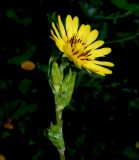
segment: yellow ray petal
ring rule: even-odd
[[[93,63],[99,65],[112,67],[115,65],[111,62],[103,61],[101,61],[93,60]]]
[[[67,35],[69,39],[72,37],[72,25],[71,27],[72,22],[72,18],[69,14],[66,18],[66,29]]]
[[[55,32],[57,37],[60,39],[61,39],[60,35],[54,23],[52,23],[52,26]]]
[[[77,16],[76,15],[73,19],[72,24],[72,34],[75,35],[76,35],[78,28],[79,20]]]
[[[84,64],[84,68],[86,68],[92,71],[93,72],[98,73],[96,74],[100,74],[101,72],[101,76],[103,74],[112,74],[112,71],[104,67],[97,65],[92,62],[87,62],[89,63]]]
[[[57,36],[54,34],[53,30],[50,30],[50,32],[54,41],[57,39],[58,40],[59,40]]]
[[[98,72],[96,73],[102,76],[104,76],[107,75],[103,72]]]
[[[81,25],[81,27],[80,27],[78,32],[77,35],[77,39],[80,39],[85,40],[89,33],[90,33],[90,29],[91,29],[90,25],[83,25],[85,24]]]
[[[90,45],[84,50],[85,52],[90,50],[99,48],[100,47],[104,44],[104,41],[100,40],[97,41]]]
[[[86,42],[86,46],[89,45],[97,39],[99,32],[96,30],[92,30],[88,36],[87,35]]]
[[[67,56],[69,60],[74,62],[75,66],[80,69],[82,68],[81,65],[82,64],[79,58],[75,58],[77,57],[72,54],[72,49],[70,44],[66,44],[66,46],[65,44],[63,48],[64,52],[66,58]]]
[[[102,57],[110,53],[111,52],[111,48],[110,48],[106,47],[108,48],[103,48],[95,50],[93,50],[88,54],[92,54],[88,57],[90,58],[94,58],[93,59],[98,57]]]
[[[83,33],[85,26],[86,25],[82,24],[79,29],[77,34],[77,38],[80,39],[84,32]]]
[[[75,59],[74,62],[75,66],[80,69],[82,68],[82,67],[81,63],[79,59]]]
[[[63,44],[64,45],[62,41],[57,41],[55,42],[57,46],[61,52],[64,52],[63,48]]]
[[[63,48],[64,42],[62,39],[60,40],[56,37],[52,30],[50,30],[52,37],[52,38],[55,42],[55,43],[61,52],[63,52]]]
[[[58,24],[60,32],[60,33],[63,39],[66,40],[67,38],[66,39],[66,34],[64,26],[61,20],[61,18],[62,17],[58,16],[58,22],[59,26]]]
[[[84,43],[87,37],[90,33],[91,29],[91,26],[89,25],[85,25],[84,34],[82,39]]]
[[[64,54],[72,61],[71,54],[72,56],[72,49],[70,44],[65,44],[63,47]]]

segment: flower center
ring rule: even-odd
[[[74,36],[69,40],[67,40],[67,44],[68,42],[71,46],[72,50],[72,55],[77,58],[81,60],[85,60],[89,61],[91,60],[87,57],[90,56],[87,54],[91,51],[85,51],[86,47],[84,41],[83,43],[83,39],[80,39],[79,37],[79,39],[75,36]]]

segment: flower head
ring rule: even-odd
[[[111,48],[106,47],[104,48],[98,48],[101,47],[104,43],[104,41],[100,40],[96,40],[98,36],[99,32],[95,29],[91,31],[91,27],[90,25],[86,25],[82,24],[79,28],[79,20],[77,16],[76,16],[72,19],[71,15],[67,15],[66,19],[65,26],[63,24],[59,15],[58,18],[58,26],[56,26],[53,22],[52,25],[53,31],[51,28],[51,37],[60,51],[63,52],[63,56],[67,57],[69,60],[74,62],[75,66],[80,69],[84,68],[89,71],[94,72],[101,75],[111,74],[113,72],[112,71],[102,66],[106,66],[110,67],[114,66],[114,64],[110,62],[95,60],[99,57],[103,57],[111,52]]]

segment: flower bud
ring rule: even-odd
[[[69,67],[65,61],[62,62],[60,66],[59,66],[54,58],[51,58],[49,62],[49,68],[48,73],[49,79],[49,83],[51,87],[54,94],[55,101],[56,107],[56,109],[61,110],[63,110],[69,103],[71,99],[74,88],[76,75],[76,72],[69,69],[67,68]],[[65,74],[65,70],[69,72],[67,72]]]

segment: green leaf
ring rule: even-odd
[[[129,101],[129,106],[130,108],[134,108],[138,110],[139,110],[139,98],[136,98]]]
[[[139,13],[139,3],[128,3],[128,1],[124,0],[111,0],[111,2],[115,5],[117,6],[115,7],[119,7],[118,8],[130,11],[130,12]]]
[[[99,39],[103,39],[104,40],[108,35],[108,24],[107,23],[103,23],[103,27],[100,33],[99,38]]]
[[[36,46],[34,45],[32,45],[26,50],[25,51],[21,56],[17,56],[12,58],[8,60],[8,64],[14,64],[18,65],[27,60],[31,58],[36,51]]]
[[[43,65],[39,63],[37,63],[37,65],[38,69],[39,69],[44,72],[48,74],[48,65]]]
[[[19,85],[19,90],[21,93],[25,95],[27,92],[32,83],[33,82],[29,79],[25,79],[21,81]]]
[[[14,18],[16,21],[17,16],[14,10],[8,10],[6,13],[6,15],[10,18]]]
[[[128,6],[128,2],[125,0],[111,0],[113,4],[115,4],[118,8],[122,8],[126,9]]]
[[[7,110],[8,114],[9,114],[19,106],[22,105],[26,104],[25,103],[25,101],[23,100],[18,99],[18,100],[13,101],[5,104],[5,109]]]
[[[1,137],[2,139],[7,138],[10,136],[11,136],[9,132],[7,131],[3,131]]]
[[[4,89],[7,88],[7,84],[4,80],[0,79],[0,89]]]
[[[35,154],[34,153],[33,160],[38,160],[42,158],[39,158],[43,155],[44,151],[45,150],[40,150],[42,149],[38,150]]]
[[[77,147],[79,148],[79,147],[85,143],[85,136],[86,135],[82,134],[76,139],[76,143],[75,141]]]
[[[29,142],[29,145],[32,145],[36,143],[32,140],[29,140],[28,144]]]
[[[12,18],[18,23],[20,23],[27,26],[28,25],[32,23],[32,18],[29,16],[24,17],[26,18],[20,18],[16,12],[16,10],[8,10],[6,13],[7,17]]]
[[[29,16],[27,16],[27,17],[23,19],[19,19],[18,22],[26,26],[32,23],[32,18]]]
[[[55,147],[59,150],[65,150],[65,148],[63,136],[62,128],[61,128],[57,125],[55,125],[51,124],[50,128],[48,130],[48,135],[49,139]]]
[[[23,134],[25,134],[26,126],[26,124],[21,122],[18,123],[18,124],[20,132]]]
[[[15,110],[18,110],[18,107],[23,106],[27,105],[26,104],[24,100],[21,100],[20,99],[10,102],[5,103],[7,102],[3,103],[5,104],[0,108],[0,119],[2,119],[5,115],[9,117],[7,118],[11,118],[11,120],[13,116],[12,115],[14,111],[15,113]]]
[[[105,142],[99,142],[98,145],[97,143],[93,149],[93,151],[92,151],[94,155],[98,155],[102,153],[100,152],[103,152],[105,150],[106,144]]]
[[[128,147],[125,148],[123,152],[125,152],[123,153],[131,159],[135,159],[139,158],[139,156],[135,150],[128,146]]]
[[[12,116],[12,119],[17,119],[27,113],[31,113],[36,111],[38,106],[39,105],[35,103],[28,105],[25,103],[23,104],[16,110]]]
[[[103,97],[104,101],[108,102],[110,100],[111,96],[109,93],[105,93]]]

